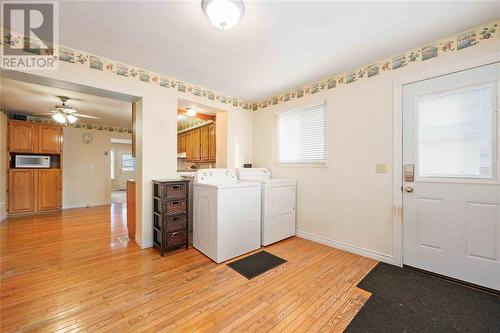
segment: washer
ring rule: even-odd
[[[296,212],[295,208],[296,202],[296,180],[292,179],[287,179],[271,178],[271,174],[266,168],[240,168],[236,170],[238,178],[243,181],[257,181],[261,183],[262,192],[261,235],[261,244],[265,246],[295,235],[296,231]]]
[[[261,226],[260,220],[261,212],[261,185],[257,182],[238,181],[233,170],[227,169],[201,169],[195,173],[193,185],[193,210],[194,214],[193,225],[193,246],[214,261],[219,263],[260,248]]]

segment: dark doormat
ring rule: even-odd
[[[234,270],[248,279],[251,279],[276,267],[288,261],[269,253],[265,251],[261,251],[231,263],[227,265]]]
[[[379,263],[357,286],[372,293],[372,295],[345,330],[345,332],[481,332],[500,332],[500,297],[492,294],[480,291],[409,269],[383,263]]]

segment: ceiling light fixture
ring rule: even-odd
[[[53,113],[52,118],[59,123],[64,124],[66,123],[66,117],[61,113],[59,112],[54,114]]]
[[[195,109],[191,108],[187,108],[186,113],[187,116],[192,117],[196,116],[197,112]]]
[[[225,30],[229,29],[236,25],[243,16],[244,12],[244,6],[242,0],[202,0],[202,8],[205,14],[216,27],[220,29]]]
[[[76,122],[77,119],[79,119],[75,116],[71,114],[66,115],[66,119],[70,122],[69,123],[73,124],[72,123]]]

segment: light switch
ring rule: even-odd
[[[387,173],[387,164],[376,164],[375,169],[377,174],[378,173]]]
[[[94,170],[95,168],[94,169],[94,164],[90,164],[90,170]]]

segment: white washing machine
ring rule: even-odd
[[[292,179],[287,179],[271,178],[270,172],[264,168],[240,168],[236,170],[238,178],[242,181],[257,181],[261,183],[262,190],[261,235],[261,244],[265,246],[295,235],[296,231],[296,212],[295,208],[296,200],[296,180]]]
[[[193,246],[214,261],[219,263],[260,248],[261,226],[260,220],[261,212],[261,185],[257,182],[238,181],[234,171],[229,169],[201,169],[196,172],[193,182]]]

